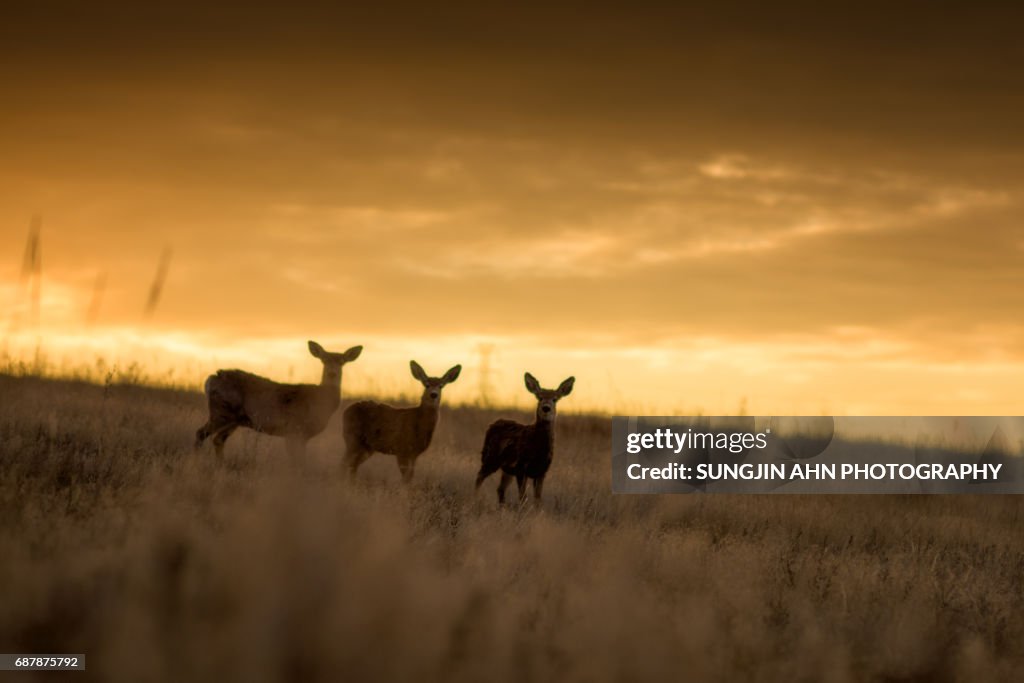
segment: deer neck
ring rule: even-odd
[[[436,423],[439,415],[439,404],[431,404],[428,400],[424,398],[417,408],[417,413],[420,420],[425,423],[429,422]]]
[[[340,403],[341,389],[341,373],[339,369],[336,374],[326,367],[323,369],[321,381],[319,387],[324,394],[336,398]]]
[[[538,415],[533,426],[535,436],[539,440],[543,440],[550,444],[553,443],[554,431],[554,420],[544,420]]]

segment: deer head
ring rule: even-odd
[[[358,358],[362,350],[363,346],[355,346],[342,353],[327,352],[318,342],[310,340],[308,344],[310,353],[324,364],[321,385],[326,386],[340,386],[343,365]]]
[[[528,372],[525,375],[525,383],[528,390],[537,398],[538,402],[536,414],[538,421],[554,421],[556,414],[556,405],[559,400],[571,392],[576,378],[570,377],[565,380],[554,390],[542,388],[536,378]]]
[[[427,376],[424,370],[415,360],[411,360],[410,365],[411,371],[413,376],[424,385],[424,392],[421,399],[421,404],[437,406],[440,404],[442,390],[444,386],[456,380],[461,372],[461,365],[457,365],[448,370],[442,377],[431,377]]]

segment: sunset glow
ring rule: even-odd
[[[571,410],[785,414],[1017,414],[1024,375],[1024,329],[1015,316],[1022,280],[1021,130],[1008,93],[1022,76],[971,45],[987,37],[967,26],[953,40],[938,27],[916,36],[876,35],[876,53],[852,60],[840,48],[868,27],[820,17],[797,36],[786,33],[787,20],[742,27],[710,9],[640,19],[633,30],[619,31],[597,10],[578,26],[573,13],[552,10],[543,20],[578,27],[568,44],[529,12],[495,21],[495,33],[445,35],[446,17],[405,8],[406,25],[376,14],[315,12],[288,21],[256,8],[239,19],[244,30],[220,31],[218,14],[187,46],[173,40],[174,14],[151,9],[127,29],[100,11],[63,24],[51,43],[27,39],[46,18],[27,9],[15,32],[5,28],[0,92],[8,105],[0,116],[0,301],[3,353],[25,361],[41,350],[55,370],[140,363],[151,375],[194,386],[218,367],[244,367],[283,381],[316,381],[319,364],[304,350],[307,338],[337,349],[363,343],[367,352],[345,372],[345,393],[413,396],[407,361],[413,357],[434,373],[461,362],[467,370],[445,395],[455,402],[529,403],[521,378],[527,369],[549,384],[577,376]],[[39,321],[34,320],[21,265],[30,221],[42,216]],[[143,311],[163,250],[170,255],[167,278],[152,315]],[[949,84],[932,74],[959,74]],[[314,27],[315,41],[296,29]]]

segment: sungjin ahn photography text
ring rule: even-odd
[[[152,3],[52,1],[5,4],[0,22],[0,598],[0,670],[5,680],[142,682],[410,681],[1017,681],[1024,666],[1024,497],[1024,325],[1019,321],[1024,280],[1024,9],[1013,3],[460,3]]]

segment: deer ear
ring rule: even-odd
[[[453,382],[457,379],[461,371],[461,365],[456,365],[447,371],[442,378],[443,382],[446,384]]]
[[[572,391],[574,385],[575,377],[569,377],[560,384],[557,390],[563,397],[567,395]]]
[[[322,359],[325,352],[322,346],[314,341],[310,340],[308,343],[309,350],[312,355],[318,359]]]
[[[363,349],[362,345],[351,347],[351,348],[344,352],[343,356],[345,362],[350,362],[356,360],[360,355]]]
[[[410,363],[411,372],[415,379],[416,379],[422,383],[426,383],[428,379],[427,375],[423,369],[415,360],[411,360]]]
[[[538,380],[528,372],[524,375],[526,388],[532,393],[535,394],[541,389]]]

